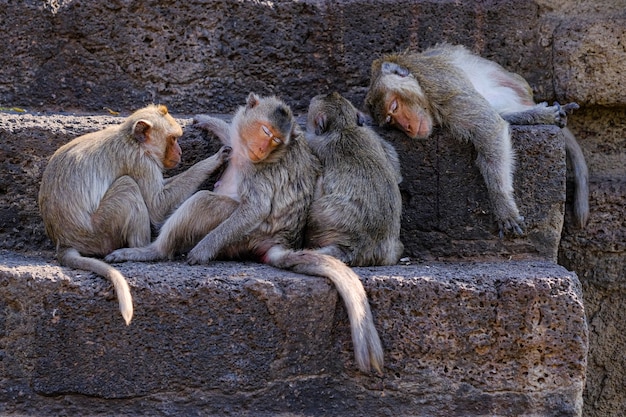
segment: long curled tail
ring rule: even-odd
[[[333,282],[346,307],[351,326],[352,337],[355,353],[355,359],[360,370],[367,373],[373,368],[378,374],[382,376],[383,360],[383,350],[378,334],[376,330],[365,290],[358,276],[347,266],[339,260],[331,256],[318,253],[312,250],[306,250],[294,251],[285,249],[281,247],[273,247],[266,253],[264,261],[269,264],[278,268],[291,270],[295,272],[327,278]]]
[[[574,174],[575,185],[574,212],[577,224],[579,228],[584,228],[588,220],[589,214],[589,199],[588,170],[584,155],[573,133],[567,128],[563,128],[562,131],[564,135],[566,151],[572,166]]]
[[[64,248],[59,250],[57,255],[59,262],[63,265],[74,268],[90,271],[109,279],[113,283],[118,299],[120,311],[127,325],[131,322],[133,314],[133,304],[129,286],[124,276],[117,270],[108,264],[95,258],[83,257],[75,248]]]

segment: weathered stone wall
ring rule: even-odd
[[[579,2],[574,1],[549,2],[551,13],[559,23],[555,32],[555,69],[557,94],[575,99],[584,107],[569,119],[568,126],[576,135],[582,147],[589,166],[590,178],[590,222],[584,230],[575,229],[566,219],[559,252],[559,263],[578,274],[582,283],[590,330],[590,348],[584,410],[583,415],[589,417],[622,416],[626,411],[626,394],[624,382],[626,371],[626,357],[623,353],[626,346],[626,315],[623,307],[626,303],[626,90],[624,66],[626,58],[626,4],[622,1]]]
[[[574,274],[550,261],[451,263],[355,269],[366,286],[385,352],[385,378],[363,374],[354,365],[347,315],[332,285],[325,279],[300,275],[257,264],[221,262],[191,268],[180,262],[120,264],[119,269],[129,278],[136,305],[133,323],[126,327],[117,310],[117,302],[108,283],[83,272],[49,264],[45,258],[0,252],[8,260],[0,264],[0,298],[1,348],[9,352],[0,363],[0,414],[42,416],[75,415],[102,416],[179,415],[294,416],[580,416],[587,350],[587,330],[579,283]]]
[[[123,1],[93,2],[74,0],[22,1],[0,0],[0,22],[5,38],[0,59],[0,107],[20,106],[35,111],[69,110],[103,112],[103,107],[126,112],[152,102],[166,103],[175,113],[230,112],[250,90],[281,95],[298,111],[303,112],[311,95],[336,89],[359,104],[363,99],[371,56],[407,48],[422,48],[441,41],[460,43],[528,78],[539,100],[578,101],[582,108],[568,121],[588,158],[591,180],[591,216],[589,226],[583,231],[572,228],[567,210],[558,261],[581,277],[590,323],[591,345],[584,414],[589,417],[622,416],[626,407],[622,376],[626,371],[626,357],[621,353],[626,345],[625,289],[626,267],[624,210],[626,191],[626,86],[624,80],[626,9],[623,0],[578,1],[574,0],[500,1],[328,1],[211,1],[167,2]],[[0,147],[0,195],[3,202],[13,198],[14,175],[24,172],[35,181],[45,155],[54,143],[65,139],[65,134],[47,136],[43,128],[37,136],[43,143],[29,142],[26,149],[1,139]],[[31,236],[35,245],[46,245],[40,228],[30,235],[36,210],[30,199],[0,210],[0,227],[6,247],[29,247],[20,236]],[[451,246],[437,257],[466,248],[465,243]],[[487,223],[474,215],[471,225]],[[426,259],[432,252],[415,250]],[[61,127],[71,136],[72,124]],[[403,138],[390,137],[403,147]]]
[[[441,41],[466,44],[477,52],[519,72],[529,79],[541,100],[554,98],[552,20],[538,19],[541,7],[534,2],[504,1],[373,1],[244,1],[132,2],[117,0],[102,2],[84,2],[79,0],[14,2],[1,0],[0,16],[3,29],[11,39],[0,58],[0,102],[18,106],[51,110],[101,111],[104,106],[117,110],[134,109],[153,102],[165,103],[177,112],[230,112],[253,90],[260,94],[276,94],[286,98],[295,109],[305,109],[312,94],[337,90],[360,104],[368,80],[369,66],[373,57],[386,52],[425,47]]]

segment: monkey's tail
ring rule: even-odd
[[[64,248],[58,250],[57,256],[60,264],[70,267],[90,271],[109,279],[113,283],[118,299],[119,306],[122,316],[128,326],[130,324],[133,314],[133,304],[129,286],[124,276],[119,271],[103,261],[94,258],[84,257],[75,248]]]
[[[279,268],[292,270],[295,272],[327,278],[332,281],[345,304],[350,322],[356,362],[361,371],[368,373],[372,367],[378,374],[382,376],[383,360],[383,351],[380,339],[374,325],[373,319],[365,290],[358,276],[347,266],[339,260],[329,255],[321,254],[311,250],[293,251],[275,247],[268,251],[265,257],[266,263]]]
[[[562,128],[565,139],[565,147],[574,172],[575,186],[574,209],[574,214],[579,228],[584,228],[588,220],[589,214],[589,198],[588,175],[588,170],[584,155],[573,133],[567,128]]]

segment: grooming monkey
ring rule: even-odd
[[[310,210],[305,237],[305,248],[317,248],[317,252],[329,254],[352,266],[392,265],[398,262],[404,248],[399,239],[402,204],[398,183],[402,180],[397,153],[391,144],[385,141],[366,125],[364,116],[347,100],[337,93],[315,96],[311,101],[308,112],[306,137],[309,144],[322,163],[323,170],[318,180],[315,197]]]
[[[370,83],[365,104],[377,124],[393,126],[403,131],[412,138],[427,138],[435,125],[444,125],[459,139],[472,141],[478,153],[476,162],[487,186],[491,203],[500,231],[500,237],[506,230],[521,235],[523,222],[513,196],[513,176],[514,158],[508,124],[554,124],[565,127],[567,114],[579,106],[575,103],[549,106],[545,103],[535,104],[529,84],[521,76],[507,71],[494,62],[471,53],[463,47],[443,44],[419,53],[390,54],[372,62]],[[572,133],[565,129],[566,148],[575,168],[577,185],[576,216],[580,225],[584,225],[588,215],[588,199],[587,170],[583,155]]]
[[[162,170],[175,167],[181,160],[181,149],[177,141],[183,131],[164,105],[146,107],[135,112],[121,124],[81,136],[60,147],[52,156],[43,174],[38,201],[46,232],[55,245],[60,264],[70,267],[94,272],[111,280],[117,295],[122,316],[128,326],[134,313],[129,286],[121,273],[103,261],[85,256],[103,256],[118,248],[126,246],[136,247],[149,244],[151,236],[151,225],[158,225],[184,200],[191,195],[212,172],[222,165],[231,150],[224,146],[217,154],[198,163],[185,172],[164,181]]]
[[[230,123],[208,116],[196,116],[198,127],[214,132],[222,142],[233,149],[228,167],[212,191],[200,191],[182,204],[164,224],[156,240],[147,247],[119,249],[106,256],[107,261],[146,261],[173,257],[176,253],[189,251],[187,258],[190,264],[207,263],[215,259],[254,259],[276,267],[328,278],[333,282],[344,302],[350,319],[356,362],[361,370],[366,372],[373,368],[381,374],[383,363],[382,347],[374,325],[366,293],[358,276],[341,261],[331,256],[311,250],[297,250],[302,247],[303,232],[320,168],[319,162],[310,149],[288,106],[276,97],[259,97],[251,92],[245,105],[239,108]]]

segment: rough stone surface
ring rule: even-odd
[[[129,278],[137,312],[130,326],[123,325],[110,284],[95,275],[59,267],[45,256],[0,251],[0,321],[3,327],[0,336],[0,415],[209,415],[476,416],[580,416],[587,347],[587,331],[579,281],[574,274],[548,261],[522,261],[483,263],[438,263],[380,268],[356,268],[368,292],[386,355],[384,378],[362,374],[355,369],[346,313],[332,285],[327,280],[299,275],[256,264],[218,262],[204,267],[190,267],[181,262],[119,264],[119,269]]]
[[[391,131],[380,132],[396,146],[401,158],[404,181],[401,186],[404,202],[401,240],[405,243],[405,256],[421,259],[448,258],[513,258],[535,257],[556,260],[564,212],[565,190],[565,159],[563,139],[559,129],[553,126],[527,127],[512,128],[519,168],[515,176],[516,200],[526,220],[526,237],[499,239],[483,179],[474,163],[476,154],[471,144],[458,142],[444,130],[439,130],[430,139],[423,141],[409,139],[399,132]],[[0,203],[0,249],[30,249],[51,248],[38,212],[37,195],[41,176],[50,155],[62,144],[81,134],[120,122],[123,118],[108,116],[47,115],[10,115],[0,113],[0,151],[5,155],[0,160],[0,170],[11,174],[0,178],[0,184],[5,197]],[[212,154],[219,149],[218,141],[204,136],[203,132],[191,126],[191,118],[178,118],[186,130],[181,142],[185,162],[180,169]]]
[[[624,375],[626,375],[626,358],[623,353],[626,342],[626,314],[623,307],[626,302],[626,227],[624,209],[626,205],[626,180],[604,178],[595,180],[591,184],[591,217],[588,226],[583,231],[567,226],[559,251],[559,263],[572,270],[578,271],[583,285],[585,304],[589,320],[590,340],[589,364],[585,397],[585,416],[620,416],[626,408],[626,398],[624,394]]]
[[[92,2],[76,0],[20,1],[0,0],[0,23],[12,41],[5,43],[0,62],[0,103],[50,110],[83,110],[98,111],[105,107],[126,111],[154,102],[161,102],[182,113],[205,112],[228,113],[244,100],[249,91],[284,96],[295,109],[305,109],[312,94],[336,90],[361,104],[372,58],[383,53],[427,47],[442,41],[466,44],[475,51],[519,72],[529,80],[541,100],[554,99],[551,40],[554,29],[552,21],[537,21],[540,5],[527,1],[522,8],[515,0],[488,0],[467,2],[430,0],[381,2],[368,0],[331,2],[316,0],[294,1],[262,1],[160,2],[115,0],[104,2]]]
[[[575,101],[589,105],[626,105],[626,72],[623,63],[626,58],[626,13],[622,13],[620,17],[593,21],[585,20],[577,20],[559,27],[555,34],[555,75],[557,90],[557,96],[562,97],[567,101]]]
[[[202,112],[227,113],[243,100],[249,90],[280,95],[301,112],[312,95],[337,89],[358,104],[363,100],[371,56],[409,48],[423,48],[442,41],[461,43],[529,79],[538,100],[577,100],[583,108],[570,117],[568,124],[579,140],[589,164],[591,180],[591,224],[583,232],[572,227],[570,220],[571,190],[558,261],[581,277],[591,325],[591,345],[584,411],[586,417],[624,416],[623,376],[626,371],[624,355],[626,318],[623,307],[626,303],[626,257],[622,250],[624,236],[623,210],[626,192],[622,183],[626,177],[625,110],[626,84],[623,77],[625,0],[538,0],[525,2],[485,0],[462,1],[416,0],[372,1],[368,0],[244,1],[181,2],[46,0],[0,0],[0,25],[6,38],[0,56],[0,107],[19,106],[42,111],[71,110],[101,112],[103,106],[126,112],[152,102],[163,102],[178,114]],[[31,198],[16,198],[15,185],[30,174],[28,186],[35,190],[34,182],[55,139],[45,135],[43,128],[27,146],[34,150],[25,152],[3,135],[0,142],[0,178],[0,247],[48,247]],[[69,132],[56,137],[59,141],[73,135]],[[446,242],[444,247],[465,248]]]
[[[576,272],[582,282],[586,309],[588,315],[590,332],[590,347],[583,416],[588,417],[622,416],[626,407],[626,399],[624,395],[624,376],[626,372],[626,358],[623,353],[626,345],[626,312],[623,307],[626,303],[626,215],[624,209],[626,205],[626,111],[623,107],[610,109],[591,107],[580,110],[570,121],[569,125],[577,134],[586,156],[590,173],[590,220],[584,231],[573,227],[567,215],[559,250],[558,262],[568,269]]]

